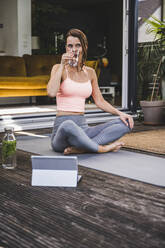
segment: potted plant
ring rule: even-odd
[[[165,102],[162,98],[162,94],[160,85],[165,74],[165,23],[154,17],[153,18],[152,16],[153,20],[146,20],[149,26],[148,27],[147,32],[151,34],[151,32],[155,34],[155,38],[156,40],[150,44],[144,45],[142,51],[145,55],[145,59],[149,66],[145,68],[143,63],[143,68],[141,69],[145,69],[144,74],[144,75],[149,73],[152,78],[151,87],[152,88],[151,95],[144,101],[140,101],[140,105],[142,108],[144,115],[144,124],[152,125],[156,125],[165,124]]]

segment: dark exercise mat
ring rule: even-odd
[[[140,181],[151,184],[165,187],[165,158],[133,152],[122,150],[116,152],[111,152],[103,154],[98,154],[92,153],[75,155],[78,157],[79,164],[86,167],[106,172]],[[41,137],[43,138],[31,138],[33,139],[27,138],[23,139],[18,137],[17,142],[17,148],[22,150],[36,154],[45,155],[61,155],[61,153],[57,153],[52,150],[50,143],[50,137],[46,136]]]

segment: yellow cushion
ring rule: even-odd
[[[53,55],[24,55],[23,58],[11,56],[0,56],[0,64],[2,70],[0,70],[0,97],[8,97],[31,96],[47,96],[47,84],[50,77],[50,73],[52,68],[54,64],[60,63],[61,56]],[[91,67],[96,70],[96,74],[98,75],[98,60],[94,61],[86,61],[86,65]],[[23,62],[24,58],[26,62],[27,73],[28,77],[26,75],[25,67]],[[1,59],[3,57],[12,57],[12,59],[10,58]],[[4,61],[4,67],[2,65]],[[15,70],[14,68],[15,65]]]
[[[61,59],[61,56],[59,55],[25,55],[22,57],[24,57],[26,65],[27,72],[27,76],[47,75],[50,75],[51,70],[54,64],[60,63]]]
[[[49,80],[49,76],[38,76],[34,77],[0,77],[0,89],[10,89],[14,90],[21,89],[46,89],[48,80]]]
[[[27,96],[46,96],[47,94],[47,90],[45,89],[19,89],[15,90],[11,89],[0,89],[0,97],[12,97]]]
[[[22,57],[12,56],[0,56],[0,76],[26,76],[26,72],[25,63],[24,59]]]
[[[87,61],[86,60],[85,65],[90,67],[94,69],[96,72],[97,77],[99,77],[99,70],[98,65],[99,67],[99,61],[98,60],[95,60],[91,61]]]

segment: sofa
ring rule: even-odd
[[[60,63],[61,57],[60,55],[23,55],[22,57],[14,56],[0,56],[0,97],[5,97],[40,96],[47,96],[47,84],[49,80],[51,70],[54,64]],[[98,76],[99,71],[98,64],[99,64],[97,60],[93,61],[86,61],[86,65],[91,67],[95,69]]]

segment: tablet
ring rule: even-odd
[[[31,156],[32,166],[32,176],[31,185],[34,186],[45,186],[66,187],[76,187],[79,180],[80,181],[82,177],[82,176],[78,174],[78,160],[76,156],[33,156],[35,155]]]

